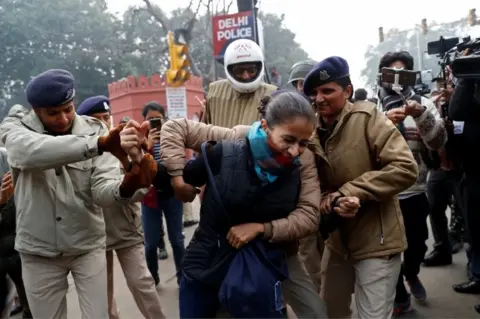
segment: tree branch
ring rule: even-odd
[[[185,28],[188,32],[191,37],[191,35],[192,31],[196,21],[196,18],[200,9],[200,7],[203,2],[201,1],[199,1],[196,9],[192,17],[186,25]],[[190,5],[192,4],[193,0],[191,0]],[[213,0],[208,0],[211,1]],[[190,6],[189,7],[190,9]]]
[[[143,0],[146,6],[146,9],[154,18],[161,26],[166,35],[169,31],[169,20],[161,10],[157,10],[151,3],[150,0]]]
[[[185,9],[186,11],[190,10],[193,3],[193,0],[190,0],[188,7]]]
[[[230,9],[233,4],[233,0],[231,0],[228,6],[227,7],[226,13],[228,14],[228,13]]]

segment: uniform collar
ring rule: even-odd
[[[96,134],[92,127],[87,121],[86,119],[76,114],[73,123],[71,135],[91,135]],[[44,126],[34,111],[31,111],[23,117],[21,121],[25,126],[34,131],[41,134],[50,134],[46,131]]]

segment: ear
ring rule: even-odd
[[[267,131],[268,127],[267,123],[265,119],[261,119],[261,126],[264,131]]]
[[[347,100],[351,97],[353,92],[353,88],[352,85],[348,85],[344,92],[345,96],[345,97]]]

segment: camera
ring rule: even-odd
[[[432,70],[423,70],[425,71],[421,71],[417,72],[417,77],[416,82],[414,88],[415,93],[422,96],[426,95],[430,93],[431,93],[431,88],[430,90],[433,80],[433,75]]]
[[[459,79],[480,79],[480,37],[473,40],[469,36],[461,39],[457,37],[447,39],[442,37],[437,41],[429,42],[427,50],[429,55],[436,55],[442,60],[438,63],[441,66],[444,79],[446,80],[445,71],[446,66],[450,66],[453,76]]]

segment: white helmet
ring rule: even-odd
[[[247,39],[239,39],[229,44],[224,55],[224,66],[226,75],[232,86],[235,90],[241,93],[250,93],[257,90],[263,80],[264,72],[264,57],[261,49],[254,41]],[[243,81],[232,74],[232,65],[246,63],[258,64],[258,71],[255,77],[247,81]]]

